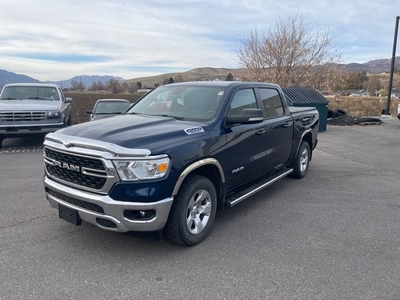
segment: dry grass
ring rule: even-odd
[[[327,98],[329,102],[329,109],[335,110],[336,109],[341,109],[346,111],[349,115],[357,117],[364,117],[379,116],[382,114],[382,110],[386,108],[387,102],[387,98],[367,97],[345,97],[341,96],[339,97],[331,98]],[[390,113],[394,118],[397,114],[397,109],[400,99],[398,98],[392,98],[391,102]]]

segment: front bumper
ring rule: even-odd
[[[92,224],[102,229],[118,232],[123,232],[134,231],[138,232],[155,231],[163,228],[166,224],[173,200],[173,196],[156,202],[147,203],[135,202],[116,201],[106,195],[100,195],[74,189],[58,183],[44,175],[44,184],[46,191],[46,197],[52,207],[58,209],[59,204],[70,208],[74,210],[78,211],[79,217],[84,221]],[[126,211],[155,211],[154,217],[144,219],[136,218],[130,218],[126,217]],[[116,224],[111,226],[108,224]]]
[[[8,125],[0,125],[0,135],[9,136],[14,136],[34,134],[42,133],[46,133],[53,132],[59,129],[64,127],[64,123],[63,122],[60,122],[56,123],[52,123],[30,124]]]

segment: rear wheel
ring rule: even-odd
[[[206,177],[199,175],[189,175],[182,185],[177,195],[174,200],[164,232],[167,238],[173,242],[183,245],[187,245],[191,246],[199,243],[204,240],[210,231],[215,218],[217,206],[217,200],[215,188],[212,182]]]
[[[311,153],[309,144],[305,141],[302,141],[299,150],[295,159],[292,165],[293,171],[290,175],[291,177],[298,178],[303,178],[306,174],[308,170],[310,161]]]

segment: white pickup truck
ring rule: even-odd
[[[15,83],[5,85],[2,90],[0,96],[0,148],[4,138],[9,138],[36,135],[44,135],[48,133],[67,126],[71,125],[71,106],[72,98],[65,98],[64,94],[59,86],[54,84],[30,83]]]

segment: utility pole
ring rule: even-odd
[[[398,30],[399,21],[400,17],[398,16],[397,15],[396,20],[395,30],[394,37],[393,48],[391,66],[390,75],[387,100],[387,105],[384,114],[388,115],[392,114],[390,112],[391,92],[392,90],[393,76],[395,64],[395,59],[396,49]]]

